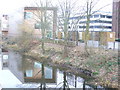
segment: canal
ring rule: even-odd
[[[86,80],[85,78],[81,78],[81,76],[80,75],[76,75],[65,71],[61,69],[47,65],[48,64],[42,63],[40,62],[26,57],[22,57],[19,53],[10,51],[8,52],[6,52],[2,53],[3,58],[2,62],[3,60],[3,69],[9,68],[8,69],[24,84],[38,84],[36,88],[61,88],[65,89],[66,88],[92,88],[94,87],[90,87],[92,86],[90,85],[85,84]]]

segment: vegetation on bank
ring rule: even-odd
[[[78,46],[76,46],[74,41],[69,41],[67,44],[67,57],[64,57],[64,41],[62,40],[55,40],[45,39],[44,44],[45,53],[42,53],[41,43],[41,39],[37,38],[32,35],[34,33],[32,29],[22,25],[23,26],[22,28],[21,35],[14,37],[9,38],[8,42],[3,42],[4,46],[4,48],[8,48],[7,49],[16,51],[23,55],[25,55],[37,58],[40,61],[46,62],[47,61],[57,66],[59,65],[60,67],[69,69],[67,71],[71,72],[71,71],[76,73],[78,72],[79,74],[79,70],[77,71],[76,72],[76,68],[90,71],[88,74],[96,79],[92,80],[92,82],[87,82],[96,85],[101,85],[111,87],[118,87],[118,63],[118,51],[116,50],[112,50],[104,49],[100,47],[97,48],[93,47],[87,47],[86,49],[84,43],[82,43]],[[87,48],[87,54],[86,52],[85,48],[86,50]]]
[[[92,72],[86,73],[95,78],[92,82],[87,82],[90,84],[99,85],[116,88],[117,86],[118,88],[118,63],[118,51],[116,50],[109,50],[101,48],[97,48],[89,47],[87,49],[89,53],[89,57],[84,50],[84,46],[82,45],[77,46],[73,45],[73,44],[68,47],[68,57],[63,58],[63,53],[64,47],[61,42],[56,42],[49,41],[48,44],[46,40],[45,47],[45,52],[43,55],[42,50],[38,44],[34,44],[34,48],[29,50],[25,52],[21,52],[21,48],[19,48],[18,49],[17,44],[13,45],[8,45],[8,48],[14,50],[15,50],[17,46],[17,51],[24,55],[30,56],[35,58],[41,62],[48,62],[57,66],[59,65],[60,66],[63,68],[68,68],[67,72],[74,72],[76,75],[77,71],[70,69],[72,68],[70,67],[75,68],[91,71]],[[78,72],[79,74],[79,71]]]
[[[64,58],[63,57],[63,46],[61,45],[49,43],[47,43],[45,44],[46,52],[44,55],[38,52],[37,53],[38,48],[35,49],[37,50],[32,50],[31,53],[35,53],[39,55],[40,56],[49,58],[53,61],[51,62],[54,63],[58,65],[65,64],[69,66],[75,67],[78,68],[83,68],[81,69],[92,71],[92,76],[96,78],[94,81],[94,84],[95,84],[111,87],[117,87],[118,85],[118,77],[119,79],[118,74],[118,52],[116,51],[111,50],[107,50],[100,48],[88,48],[88,52],[91,54],[88,56],[86,56],[84,49],[84,47],[82,46],[69,47],[69,52],[68,57]],[[92,83],[93,83],[93,82],[89,82]],[[50,46],[52,47],[49,47]]]

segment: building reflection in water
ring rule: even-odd
[[[84,79],[79,76],[74,75],[70,73],[68,73],[63,70],[58,69],[54,67],[51,67],[45,64],[39,62],[32,59],[32,60],[29,58],[22,57],[20,54],[12,52],[9,52],[9,68],[14,75],[23,83],[29,84],[30,83],[34,83],[32,84],[37,83],[41,85],[38,85],[42,88],[44,87],[61,88],[67,88],[65,87],[74,88],[82,88],[83,86]]]
[[[8,66],[9,62],[8,64],[8,57],[9,59],[8,55],[9,57],[8,53],[9,54],[7,50],[3,49],[2,50],[2,69],[4,69],[8,68],[9,64]]]
[[[27,82],[34,82],[41,83],[39,82],[46,83],[56,83],[56,69],[53,68],[45,65],[39,62],[34,62],[32,63],[31,63],[33,67],[32,69],[28,69],[24,70],[24,81]]]

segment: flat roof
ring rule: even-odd
[[[53,11],[57,10],[57,7],[24,7],[24,10],[45,10],[45,9],[49,10],[53,10]]]

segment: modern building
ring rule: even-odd
[[[57,22],[57,8],[55,7],[25,7],[24,10],[24,20],[30,24],[31,24],[31,25],[35,30],[36,37],[37,36],[41,38],[42,36],[42,31],[41,31],[44,26],[45,26],[45,30],[46,28],[45,33],[45,37],[51,38],[55,38],[56,36]],[[46,15],[46,16],[44,19],[43,16]],[[46,17],[46,22],[45,20]]]
[[[112,20],[112,32],[113,30],[116,34],[116,38],[120,38],[120,0],[113,0],[113,10],[112,17],[113,15]]]
[[[97,39],[95,38],[99,36],[99,34],[98,36],[99,32],[112,32],[112,13],[110,12],[99,12],[95,13],[96,14],[90,16],[90,27],[89,25],[90,36],[94,37],[93,38],[93,40]],[[84,14],[84,16],[80,16],[72,17],[69,19],[68,29],[69,35],[70,40],[74,40],[78,38],[80,40],[84,39],[83,38],[83,33],[86,29],[86,24],[87,18]],[[61,31],[58,33],[62,32],[61,37],[64,36],[63,29],[63,24],[60,24],[59,28],[60,27],[58,31]],[[60,38],[60,34],[58,34],[59,39]]]

